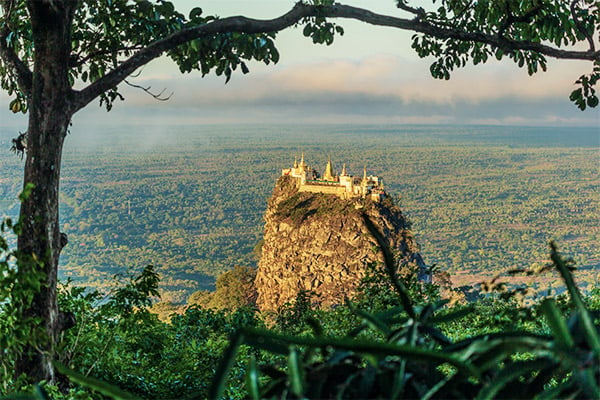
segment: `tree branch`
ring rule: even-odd
[[[159,101],[167,101],[171,98],[174,93],[172,92],[167,96],[163,96],[163,92],[164,93],[166,89],[164,89],[158,93],[153,93],[150,86],[146,86],[146,87],[132,83],[125,79],[123,82],[129,86],[143,91],[155,99]]]
[[[321,17],[354,19],[374,25],[390,27],[424,34],[441,39],[452,39],[462,41],[483,43],[498,48],[537,52],[552,58],[600,61],[600,52],[590,50],[586,51],[565,50],[534,42],[512,40],[481,32],[470,32],[450,27],[441,27],[417,18],[412,20],[379,14],[360,8],[339,4],[328,6],[313,6],[298,2],[289,12],[277,18],[269,20],[258,20],[240,16],[219,19],[206,24],[181,30],[142,49],[103,77],[79,92],[75,92],[74,112],[82,108],[106,91],[115,87],[137,69],[167,51],[191,40],[212,35],[229,32],[237,32],[250,34],[276,32],[289,27],[308,17]]]
[[[329,8],[332,12],[327,13],[327,16],[334,17],[354,19],[375,25],[393,27],[405,30],[409,30],[424,34],[441,39],[454,39],[464,41],[484,43],[499,48],[503,48],[507,46],[515,50],[531,51],[540,53],[553,58],[564,59],[573,59],[595,61],[600,61],[600,52],[596,51],[584,51],[564,50],[535,42],[527,41],[518,41],[510,39],[501,39],[494,35],[489,34],[482,32],[469,32],[453,28],[435,26],[429,22],[408,20],[373,13],[367,10],[343,5],[336,5]]]
[[[519,16],[515,16],[512,11],[510,6],[510,2],[505,2],[506,10],[506,17],[502,25],[499,30],[498,35],[501,39],[506,40],[505,33],[508,28],[512,25],[516,23],[529,23],[533,18],[541,9],[540,3],[534,6],[523,15]]]
[[[116,53],[131,51],[132,52],[136,50],[140,50],[144,47],[140,45],[136,45],[134,46],[127,46],[114,50],[108,50],[91,52],[84,57],[79,58],[78,56],[71,61],[71,67],[78,67],[84,65],[88,61],[94,58],[106,55],[110,55]]]
[[[10,30],[6,27],[0,31],[0,57],[5,64],[12,70],[16,77],[19,88],[26,96],[30,95],[32,87],[32,80],[33,74],[27,65],[23,62],[9,45],[8,46],[7,40]]]
[[[398,1],[397,5],[397,9],[398,8],[416,15],[416,19],[420,19],[425,17],[425,11],[422,7],[416,8],[412,7],[402,1]]]
[[[221,19],[202,25],[181,30],[151,44],[139,51],[103,77],[82,90],[75,93],[75,98],[73,104],[75,112],[83,107],[106,91],[115,87],[141,66],[158,57],[164,52],[176,47],[191,40],[216,34],[230,32],[253,33],[276,32],[296,24],[302,19],[317,14],[317,7],[308,6],[298,2],[289,12],[277,18],[270,20],[258,20],[240,16]],[[322,13],[323,8],[319,8]]]
[[[582,35],[588,40],[589,46],[590,51],[595,51],[595,44],[592,36],[585,28],[577,16],[576,11],[576,7],[580,0],[573,0],[570,5],[570,9],[573,20],[577,28]]]
[[[5,23],[0,32],[0,58],[16,76],[19,89],[27,96],[31,95],[32,81],[33,74],[26,64],[19,58],[13,48],[11,48],[7,39],[12,31],[9,26],[9,19],[14,7],[14,0],[9,0],[0,3],[4,12],[4,17]]]

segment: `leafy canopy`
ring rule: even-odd
[[[181,72],[200,71],[203,76],[213,71],[229,80],[234,71],[249,72],[246,61],[255,60],[268,64],[279,60],[279,54],[274,44],[277,31],[298,24],[304,25],[303,34],[317,43],[332,44],[335,34],[343,34],[343,29],[330,22],[329,18],[351,18],[374,24],[414,31],[412,46],[420,57],[434,57],[429,71],[435,78],[449,79],[452,71],[469,63],[480,64],[493,57],[500,59],[507,57],[531,75],[547,68],[547,57],[587,60],[594,64],[591,74],[582,76],[576,81],[577,89],[572,92],[570,98],[580,109],[597,106],[599,101],[594,88],[600,78],[600,51],[596,50],[600,29],[600,3],[593,0],[556,1],[552,0],[433,0],[427,9],[413,6],[408,0],[395,1],[402,15],[398,17],[381,15],[362,9],[335,3],[330,0],[299,1],[288,14],[269,21],[262,21],[241,17],[220,18],[204,15],[200,7],[193,8],[187,16],[177,11],[171,2],[163,0],[80,0],[75,11],[71,33],[71,52],[67,67],[71,86],[89,85],[102,80],[107,81],[82,101],[83,106],[96,96],[109,110],[116,99],[124,99],[117,88],[129,76],[152,59],[164,53],[176,62]],[[26,0],[2,0],[0,13],[0,86],[14,97],[9,107],[15,112],[27,112],[27,72],[33,65],[35,56],[31,23]]]
[[[187,16],[177,11],[171,2],[160,0],[154,2],[147,0],[82,0],[75,13],[71,36],[71,54],[69,62],[69,78],[71,85],[94,83],[115,69],[136,52],[159,40],[191,27],[208,24],[218,18],[204,15],[200,7],[193,8]],[[213,70],[218,76],[225,75],[227,82],[238,67],[244,74],[250,72],[244,60],[257,60],[267,64],[279,61],[279,54],[274,45],[274,34],[261,34],[225,33],[227,34],[205,36],[188,42],[171,49],[166,54],[177,63],[181,72],[201,71],[203,76]],[[0,20],[0,27],[7,32],[4,40],[24,64],[31,66],[34,61],[34,47],[31,23],[24,0],[8,1]],[[2,88],[15,97],[9,107],[14,112],[27,112],[27,98],[10,67],[0,61],[0,83]],[[116,86],[100,95],[100,102],[110,110],[114,101],[123,98]]]
[[[594,39],[595,34],[600,41],[600,3],[593,0],[557,1],[543,0],[482,0],[474,2],[470,0],[441,0],[436,11],[426,12],[422,9],[413,10],[419,19],[429,22],[433,25],[466,32],[481,33],[481,41],[457,41],[451,38],[442,38],[425,34],[414,34],[412,46],[420,57],[432,56],[437,59],[431,64],[430,71],[433,77],[448,80],[453,69],[463,67],[470,61],[475,65],[482,63],[493,57],[499,60],[508,57],[521,68],[527,68],[528,75],[533,75],[540,70],[547,71],[547,56],[559,55],[554,51],[538,52],[530,50],[521,44],[525,42],[538,45],[540,49],[546,46],[573,48],[587,45],[591,53],[595,53],[593,72],[589,75],[581,76],[576,82],[580,87],[572,92],[570,99],[583,111],[587,107],[596,107],[599,101],[594,88],[600,77],[600,60]],[[406,0],[400,0],[397,7],[410,9]],[[490,46],[488,38],[497,38],[497,46]]]

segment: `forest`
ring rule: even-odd
[[[98,126],[73,125],[93,102],[110,109],[124,98],[124,86],[136,88],[161,101],[171,96],[131,82],[153,60],[169,57],[182,73],[215,74],[227,82],[260,64],[278,64],[284,42],[278,34],[295,28],[314,44],[332,45],[353,22],[408,33],[402,46],[427,60],[431,77],[448,81],[456,69],[506,60],[531,76],[546,71],[554,59],[586,62],[588,70],[573,73],[573,85],[558,87],[581,112],[599,106],[600,56],[597,42],[600,8],[596,0],[451,1],[414,2],[399,0],[384,14],[331,0],[300,0],[275,16],[253,18],[242,6],[229,18],[196,7],[181,10],[168,0],[90,0],[76,1],[0,0],[0,89],[10,112],[27,114],[26,130],[0,133],[0,144],[16,154],[2,157],[0,244],[0,397],[24,399],[237,398],[265,399],[346,398],[492,399],[497,398],[600,398],[600,348],[597,235],[598,127],[586,128],[351,126],[221,127],[176,126],[159,133],[151,125],[121,126],[107,132]],[[327,155],[346,161],[352,173],[364,165],[384,177],[420,233],[424,254],[443,280],[425,284],[398,259],[366,212],[361,216],[384,259],[369,266],[357,292],[330,309],[316,309],[312,292],[300,292],[294,301],[271,313],[259,312],[252,303],[251,282],[264,204],[279,170],[301,151],[311,155],[313,165],[322,165]],[[569,119],[530,106],[528,90],[518,86],[508,95],[476,83],[480,101],[482,93],[526,109],[500,120],[590,125],[589,120]],[[330,102],[345,83],[332,92],[321,83],[304,101],[277,84],[298,106],[324,94]],[[447,297],[448,292],[462,293],[484,278],[474,303]],[[192,97],[206,96],[210,104],[218,96],[202,89]],[[232,293],[242,302],[222,304]],[[217,103],[233,115],[232,102]],[[327,63],[339,56],[328,50]],[[510,284],[492,275],[502,273]],[[453,99],[442,104],[460,107]],[[367,100],[370,90],[358,93]]]
[[[60,377],[57,383],[28,384],[9,369],[25,336],[31,334],[31,321],[13,318],[19,312],[14,307],[26,292],[19,290],[10,292],[0,285],[0,294],[11,302],[1,305],[4,319],[0,323],[0,339],[5,349],[0,360],[0,398],[36,400],[61,399],[227,399],[416,398],[437,399],[460,398],[595,398],[600,394],[597,355],[600,350],[600,291],[597,286],[584,296],[577,287],[579,280],[575,265],[552,243],[543,271],[534,272],[535,278],[550,274],[563,280],[567,293],[556,296],[536,296],[535,301],[525,306],[520,300],[519,291],[496,288],[476,302],[451,304],[441,296],[440,285],[420,283],[412,272],[397,275],[392,251],[378,239],[385,252],[385,263],[373,266],[354,297],[337,307],[326,309],[315,308],[311,292],[300,292],[295,300],[272,313],[260,313],[248,303],[219,308],[191,305],[163,321],[152,306],[158,296],[159,276],[151,265],[133,274],[121,274],[104,293],[66,282],[58,286],[60,311],[76,315],[77,324],[59,336],[55,366]],[[248,291],[242,278],[247,271],[235,269],[224,292],[217,279],[217,291],[223,300],[236,291]]]
[[[77,326],[64,332],[58,341],[56,367],[64,380],[52,385],[25,385],[13,378],[11,367],[23,342],[32,336],[29,320],[14,319],[18,311],[4,306],[0,334],[5,355],[0,362],[0,397],[18,392],[26,399],[231,398],[413,398],[596,397],[598,361],[588,362],[600,344],[597,331],[600,306],[598,283],[598,138],[596,129],[477,126],[319,126],[175,126],[158,134],[149,127],[74,132],[67,140],[61,186],[61,221],[69,239],[60,260],[59,308],[76,316]],[[395,280],[389,269],[373,269],[354,298],[329,311],[315,308],[310,293],[301,293],[295,302],[267,315],[252,307],[250,282],[256,261],[255,247],[261,238],[263,212],[277,177],[302,151],[310,164],[321,170],[330,154],[337,169],[345,162],[350,173],[358,174],[366,163],[369,173],[384,177],[386,187],[409,218],[426,262],[452,281],[454,288],[442,279],[431,285],[419,284],[412,275]],[[7,150],[0,155],[4,173],[0,179],[1,203],[7,217],[17,218],[21,159]],[[20,292],[0,285],[0,296],[21,305]],[[459,291],[478,302],[448,302],[448,295]],[[4,225],[7,244],[4,256],[15,240]],[[0,141],[8,149],[10,133],[3,130]],[[506,286],[492,278],[503,273]],[[548,250],[551,239],[560,247]]]
[[[162,300],[182,304],[196,290],[213,290],[216,276],[238,265],[256,267],[255,247],[262,237],[262,217],[277,176],[303,151],[310,165],[322,171],[330,154],[337,170],[346,162],[349,173],[360,174],[365,163],[370,173],[384,177],[387,189],[408,216],[427,263],[451,274],[455,286],[472,285],[512,268],[526,268],[542,265],[547,255],[547,243],[552,239],[576,259],[583,288],[597,284],[597,271],[600,265],[598,214],[600,216],[597,132],[592,128],[471,127],[449,126],[321,126],[225,126],[173,127],[148,141],[141,132],[153,131],[151,127],[126,127],[122,130],[77,132],[67,139],[61,190],[61,220],[70,242],[61,255],[60,279],[104,289],[114,274],[152,264],[161,277]],[[17,216],[21,160],[6,150],[0,156],[5,173],[0,179],[0,204],[8,216]],[[542,290],[558,284],[556,279],[527,281]],[[9,136],[6,132],[2,145],[7,149]],[[133,149],[123,154],[120,148]]]

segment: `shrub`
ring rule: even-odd
[[[473,313],[472,307],[449,312],[443,310],[444,302],[417,305],[412,302],[405,287],[394,275],[394,264],[385,259],[392,284],[401,305],[381,312],[369,312],[355,308],[351,309],[363,321],[345,337],[330,336],[319,326],[312,336],[289,335],[256,328],[241,328],[233,337],[223,359],[210,395],[217,399],[223,391],[228,371],[240,346],[244,344],[286,357],[286,365],[261,367],[251,359],[248,365],[246,387],[251,398],[278,398],[285,399],[308,398],[512,398],[600,398],[600,333],[573,280],[570,262],[563,259],[552,244],[552,266],[558,270],[569,292],[572,310],[568,319],[553,299],[544,299],[539,308],[545,321],[548,335],[515,330],[482,334],[455,341],[445,336],[439,328],[440,324],[460,320]],[[368,330],[378,333],[367,340],[358,338],[358,333]],[[268,377],[268,385],[261,384],[261,378]]]

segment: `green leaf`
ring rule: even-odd
[[[15,99],[11,101],[9,105],[9,109],[14,113],[19,113],[17,112],[21,111],[21,104],[19,100],[20,99]]]
[[[495,398],[499,391],[506,387],[511,382],[519,379],[528,373],[538,370],[547,365],[547,360],[543,359],[538,359],[538,360],[510,363],[503,368],[500,373],[491,380],[480,391],[476,397],[479,400],[491,400]]]
[[[442,315],[436,315],[429,318],[429,321],[434,324],[445,323],[460,319],[472,313],[476,308],[472,306],[468,306],[459,310],[450,312]]]
[[[266,350],[275,354],[286,355],[289,351],[287,345],[279,340],[273,338],[274,334],[269,331],[263,331],[259,333],[255,332],[246,332],[245,343],[254,347]]]
[[[46,399],[40,398],[32,394],[26,393],[17,393],[15,394],[11,394],[6,396],[0,397],[0,400],[44,400]]]
[[[568,328],[567,323],[564,319],[562,313],[558,308],[554,299],[545,299],[541,305],[541,309],[552,332],[555,338],[560,345],[566,347],[570,347],[574,346],[574,342]]]
[[[313,31],[313,28],[311,24],[307,24],[304,28],[303,31],[303,35],[306,37],[312,36],[311,35]]]
[[[432,386],[430,390],[420,399],[422,400],[428,400],[432,398],[440,389],[450,381],[451,377],[442,380],[436,384]]]
[[[209,390],[209,398],[214,399],[221,398],[225,388],[225,384],[229,372],[235,360],[239,348],[244,340],[243,332],[237,331],[230,340],[229,346],[226,349],[220,362]]]
[[[22,203],[23,202],[28,199],[31,195],[36,185],[30,182],[27,182],[24,186],[23,190],[19,195],[19,199]]]
[[[374,315],[371,314],[363,310],[358,309],[348,300],[348,305],[352,312],[361,317],[366,324],[376,331],[381,333],[386,336],[386,337],[390,335],[391,331],[390,327]]]
[[[319,321],[310,315],[306,320],[307,324],[310,326],[313,331],[314,336],[319,337],[319,336],[323,336],[324,332],[323,328]]]
[[[281,348],[286,345],[292,345],[324,348],[331,347],[340,350],[346,350],[364,354],[370,354],[378,356],[399,356],[419,362],[428,361],[441,364],[447,363],[457,368],[461,373],[473,376],[479,379],[480,373],[472,364],[463,361],[453,355],[447,353],[434,350],[430,350],[408,345],[399,345],[370,341],[341,338],[331,338],[327,337],[317,338],[285,335],[276,333],[266,330],[254,328],[243,328],[241,331],[246,339],[245,342],[256,347],[271,351],[272,345],[277,344],[277,353],[281,354]]]
[[[591,317],[584,303],[581,295],[573,279],[572,274],[567,265],[567,263],[558,252],[555,243],[551,242],[551,259],[559,271],[564,281],[571,298],[576,308],[580,315],[582,329],[584,331],[586,340],[596,354],[596,356],[600,356],[600,337]]]
[[[280,58],[280,55],[278,51],[275,47],[276,46],[271,46],[270,52],[272,61],[277,64]]]
[[[288,358],[288,375],[291,386],[292,393],[301,398],[303,397],[304,389],[304,382],[303,371],[300,359],[297,348],[295,346],[291,346]]]
[[[523,332],[513,332],[509,333],[487,334],[470,338],[445,348],[446,352],[451,353],[460,360],[470,360],[484,366],[486,368],[493,366],[503,359],[510,356],[516,352],[522,351],[526,351],[541,355],[545,355],[550,350],[551,344],[550,337],[545,337],[533,335]]]
[[[85,387],[92,389],[104,395],[116,400],[124,400],[139,399],[138,397],[126,392],[115,386],[94,378],[88,377],[65,366],[55,361],[54,365],[57,371],[66,376],[73,382]]]
[[[246,388],[250,396],[254,400],[260,400],[260,387],[258,377],[258,371],[255,356],[252,354],[249,359],[248,364],[246,376]]]
[[[51,400],[50,396],[48,394],[44,388],[39,384],[37,384],[34,386],[34,390],[35,398],[39,400]]]
[[[600,399],[600,389],[598,380],[596,374],[598,373],[594,367],[590,366],[588,368],[574,372],[575,377],[579,384],[585,394],[585,397],[593,399]]]
[[[573,398],[571,393],[579,391],[573,387],[574,385],[573,381],[569,380],[558,385],[550,388],[541,393],[535,396],[536,400],[554,400],[564,398]],[[570,393],[571,397],[565,397],[566,393]]]
[[[378,227],[374,224],[366,213],[363,213],[363,220],[367,228],[376,240],[384,256],[385,270],[396,292],[399,296],[405,311],[411,318],[416,319],[416,314],[414,309],[406,287],[396,276],[396,265],[394,255],[390,248],[388,243]]]

